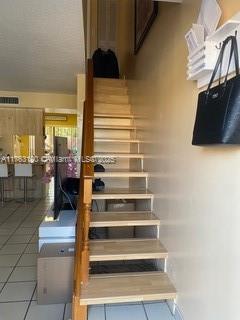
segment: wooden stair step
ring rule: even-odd
[[[107,170],[104,172],[95,172],[94,175],[97,178],[131,178],[129,177],[136,178],[146,178],[150,175],[148,174],[150,173],[142,171],[138,171],[119,169],[114,169],[113,171],[111,170]]]
[[[107,189],[107,187],[104,191],[98,192],[93,192],[92,200],[111,199],[152,199],[153,197],[153,193],[148,190],[138,190],[131,188],[117,188]]]
[[[136,130],[136,126],[130,126],[128,125],[129,126],[123,125],[125,126],[119,125],[110,125],[104,124],[100,125],[98,124],[94,124],[94,129],[112,130]]]
[[[130,115],[131,113],[131,105],[129,104],[123,104],[98,102],[94,102],[94,109],[95,113],[104,113],[113,114],[117,114],[121,113],[122,114],[126,114]]]
[[[107,143],[141,143],[141,141],[137,139],[117,139],[101,138],[96,138],[95,137],[94,142]]]
[[[94,157],[97,158],[117,158],[134,159],[142,159],[144,158],[144,154],[136,153],[114,153],[106,152],[103,152],[99,153],[95,153]]]
[[[113,227],[134,226],[159,226],[160,224],[160,220],[151,212],[144,211],[141,211],[137,212],[93,212],[91,216],[90,228],[91,227]]]
[[[129,96],[127,95],[119,95],[115,94],[101,93],[96,92],[94,95],[94,101],[97,102],[103,102],[123,104],[129,104]]]
[[[165,259],[168,257],[168,253],[159,240],[155,239],[149,240],[141,239],[143,240],[127,239],[123,240],[119,239],[117,240],[102,240],[90,241],[90,261],[115,261],[147,259]]]
[[[88,305],[112,303],[120,303],[135,302],[148,301],[171,300],[176,299],[176,290],[170,281],[166,273],[154,272],[145,273],[144,271],[139,273],[127,274],[101,275],[102,276],[90,276],[89,282],[87,286],[82,288],[80,301],[80,305]]]
[[[100,85],[101,86],[120,87],[126,87],[126,80],[122,79],[115,79],[99,78],[94,78],[94,85],[96,86]]]
[[[128,94],[128,88],[123,86],[121,87],[113,86],[109,86],[101,84],[98,84],[94,86],[94,92],[97,93],[111,94],[124,95]]]
[[[119,118],[128,119],[132,119],[135,117],[131,114],[114,114],[110,113],[112,114],[108,113],[95,113],[94,116],[96,118],[114,118],[118,119]]]

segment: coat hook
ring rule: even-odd
[[[216,49],[221,50],[222,46],[222,43],[217,44],[219,45],[215,45]]]

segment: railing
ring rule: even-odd
[[[94,174],[93,162],[85,162],[88,158],[93,156],[94,152],[94,111],[93,88],[94,85],[93,80],[93,67],[92,60],[88,60],[87,64],[86,81],[86,97],[84,106],[83,117],[82,156],[81,168],[80,177],[80,191],[77,215],[76,236],[75,252],[74,275],[73,302],[72,320],[85,320],[87,316],[87,307],[83,306],[80,306],[81,288],[86,285],[87,285],[89,276],[89,230],[92,199],[92,181]]]

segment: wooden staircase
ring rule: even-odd
[[[114,158],[116,162],[104,165],[107,171],[94,173],[92,164],[82,164],[81,181],[81,189],[76,239],[75,278],[73,300],[73,320],[87,320],[87,305],[162,300],[175,300],[176,292],[167,275],[167,263],[168,253],[159,240],[160,221],[153,212],[154,195],[148,188],[149,173],[143,170],[143,163],[145,155],[140,153],[140,140],[136,138],[136,128],[131,110],[126,83],[124,80],[102,79],[91,80],[92,68],[90,60],[88,66],[89,75],[87,81],[87,100],[84,113],[85,130],[83,140],[83,156],[94,156],[98,160]],[[151,262],[155,267],[156,271],[130,272],[110,272],[103,274],[91,274],[91,264],[96,263],[100,264],[112,262],[116,263],[135,261],[136,267],[139,262]],[[133,227],[135,238],[90,240],[88,235],[91,228],[120,228],[126,228]],[[92,201],[115,201],[124,199],[126,201],[130,200],[136,202],[136,211],[115,211],[111,212],[104,210],[100,212],[91,212]],[[91,192],[93,178],[102,178],[106,185],[105,191],[100,192]],[[90,142],[92,149],[87,147],[87,141],[86,137],[90,138],[93,134],[94,144]],[[151,231],[148,238],[148,231],[141,233],[143,228]],[[90,110],[91,102],[94,106],[94,112]],[[89,131],[89,126],[93,129]]]

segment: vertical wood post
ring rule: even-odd
[[[80,180],[80,190],[77,213],[76,236],[75,250],[74,273],[74,283],[72,307],[72,320],[87,320],[87,306],[80,305],[81,295],[81,287],[88,285],[89,273],[89,232],[92,201],[92,180],[94,176],[94,170],[92,161],[89,163],[82,161],[81,165]],[[94,153],[94,108],[93,85],[93,65],[91,60],[88,60],[87,64],[86,87],[86,100],[84,106],[82,142],[82,159],[85,160],[89,157],[93,157]]]

